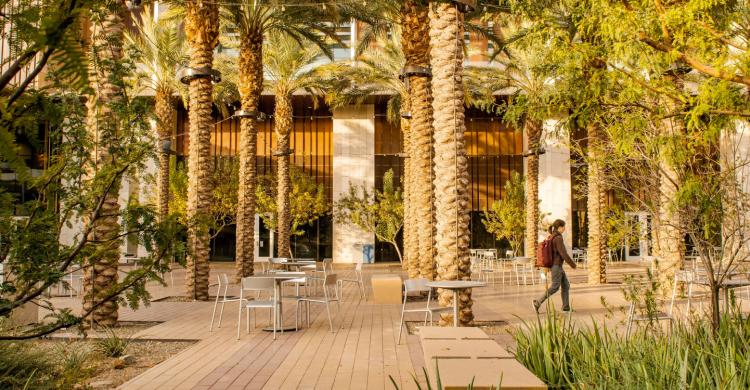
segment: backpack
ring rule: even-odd
[[[556,236],[555,234],[551,234],[544,240],[538,245],[536,256],[536,267],[547,268],[551,268],[554,263],[554,245],[553,241]]]

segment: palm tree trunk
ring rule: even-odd
[[[277,158],[277,249],[280,256],[291,256],[290,247],[290,229],[291,225],[290,212],[290,196],[291,186],[289,160],[290,150],[289,137],[292,125],[292,105],[291,96],[283,91],[277,91],[274,114],[275,126],[275,131],[277,135],[277,145],[275,153]]]
[[[469,189],[468,160],[465,149],[464,94],[462,85],[464,17],[456,4],[446,3],[434,3],[430,8],[431,65],[433,76],[433,93],[435,170],[434,179],[437,248],[436,255],[438,280],[467,280],[471,277],[469,254]],[[459,320],[462,326],[470,325],[473,321],[471,290],[467,289],[459,292]],[[439,290],[439,301],[442,306],[452,306],[453,295],[450,291]],[[442,325],[452,323],[452,314],[443,314],[441,320]]]
[[[415,194],[413,168],[412,133],[409,119],[403,117],[400,121],[400,126],[403,137],[404,151],[407,156],[404,163],[404,180],[403,178],[404,192],[403,198],[404,206],[404,215],[403,234],[404,252],[402,266],[406,268],[409,279],[419,278],[419,265],[417,225],[415,219]],[[409,102],[408,96],[402,96],[402,101],[401,108],[402,112],[409,112]]]
[[[528,149],[531,154],[527,157],[526,190],[526,220],[525,239],[524,243],[525,247],[524,253],[526,257],[536,258],[536,251],[538,240],[539,210],[539,189],[538,185],[539,181],[539,151],[542,132],[542,121],[537,119],[527,118],[524,123],[525,130],[528,141]]]
[[[606,283],[606,242],[604,232],[604,222],[606,207],[606,191],[604,183],[604,171],[602,162],[603,154],[602,147],[604,135],[599,123],[590,123],[587,128],[588,148],[588,178],[587,184],[588,188],[587,201],[588,227],[588,244],[587,248],[588,264],[588,284],[599,284]]]
[[[94,93],[87,101],[87,127],[94,144],[91,157],[94,162],[93,175],[118,157],[109,152],[118,146],[119,119],[115,108],[124,102],[124,92],[120,83],[114,79],[118,76],[113,67],[122,60],[122,46],[124,29],[123,16],[124,10],[118,2],[108,2],[107,6],[92,12],[91,35],[91,55],[90,84]],[[102,194],[104,200],[99,217],[92,222],[93,228],[89,236],[89,240],[106,242],[97,252],[98,258],[89,259],[83,280],[83,310],[87,312],[99,304],[92,313],[90,320],[83,323],[114,327],[118,319],[118,305],[116,299],[101,303],[108,294],[108,290],[117,283],[121,239],[116,239],[120,230],[118,218],[120,210],[119,195],[121,178],[117,178],[109,192]]]
[[[256,182],[257,126],[257,118],[243,117],[240,124],[239,167],[238,173],[239,177],[237,214],[236,233],[236,279],[252,275],[254,271],[254,234],[256,206],[255,190]],[[258,113],[263,80],[262,63],[262,52],[263,40],[261,34],[241,36],[239,64],[239,91],[241,100],[242,110],[251,113]]]
[[[432,280],[435,275],[435,255],[434,230],[435,226],[433,180],[433,148],[432,144],[433,130],[432,124],[433,116],[431,86],[431,74],[413,74],[408,76],[410,110],[412,114],[411,125],[411,152],[413,181],[412,204],[416,205],[413,216],[417,234],[420,277]],[[429,10],[427,4],[412,0],[402,3],[402,45],[407,65],[426,68],[430,66],[429,49],[430,51]]]
[[[158,162],[157,201],[157,209],[160,220],[163,220],[169,214],[169,193],[170,157],[169,152],[163,149],[164,142],[171,140],[172,133],[175,125],[175,109],[172,103],[172,91],[164,88],[160,88],[156,90],[155,101],[155,111],[157,119],[156,129],[159,142],[157,146]]]
[[[209,217],[211,194],[209,175],[212,168],[210,152],[210,142],[212,126],[212,86],[210,78],[200,77],[191,80],[189,86],[189,124],[188,195],[186,212],[189,223],[188,231],[186,279],[187,294],[197,300],[209,300],[209,244],[210,238],[208,228],[201,220]],[[218,19],[218,4],[189,1],[186,5],[185,30],[190,50],[189,67],[196,69],[212,69],[213,51],[218,43],[219,24]]]

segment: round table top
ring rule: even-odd
[[[461,289],[479,287],[485,287],[487,284],[484,282],[464,280],[448,280],[444,281],[435,281],[427,282],[425,286],[437,288],[452,289]]]
[[[279,280],[285,280],[294,279],[306,276],[305,272],[280,272],[276,273],[250,276],[256,278],[269,278]]]
[[[750,280],[746,279],[731,279],[729,280],[724,280],[722,283],[718,284],[722,287],[742,287],[750,285]]]
[[[287,262],[277,263],[281,265],[292,266],[300,266],[315,265],[315,261],[289,261]]]

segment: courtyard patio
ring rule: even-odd
[[[237,340],[237,303],[227,303],[220,329],[208,330],[214,302],[184,301],[184,272],[181,268],[165,278],[168,283],[174,278],[175,284],[164,287],[154,284],[149,285],[153,303],[138,310],[121,309],[121,321],[152,322],[160,323],[133,335],[135,342],[148,340],[171,341],[193,340],[195,344],[125,383],[119,388],[126,389],[378,389],[393,388],[390,377],[403,389],[415,389],[414,374],[424,386],[424,359],[418,335],[405,331],[401,344],[396,344],[401,304],[374,304],[369,280],[373,274],[394,274],[406,278],[398,264],[365,266],[364,274],[368,300],[361,300],[357,286],[345,284],[343,289],[340,322],[334,322],[335,332],[330,332],[323,306],[313,306],[310,326],[295,332],[279,333],[276,341],[271,333],[260,330],[268,323],[268,314],[259,312],[258,325],[247,335],[243,326],[241,339]],[[508,331],[527,321],[537,321],[530,301],[544,290],[542,284],[517,285],[515,280],[498,281],[473,290],[475,319],[479,326],[492,322],[486,330],[499,345],[508,350],[514,350],[513,339]],[[612,283],[602,286],[586,286],[586,270],[569,270],[571,285],[572,320],[585,325],[592,321],[617,325],[625,319],[625,312],[616,309],[608,316],[609,310],[602,305],[602,298],[613,307],[625,306],[621,283],[625,275],[645,275],[646,265],[636,262],[613,263],[610,269]],[[232,274],[232,263],[213,263],[211,270],[212,280],[222,273]],[[293,324],[295,307],[291,300],[284,307],[284,324]],[[53,298],[56,305],[81,308],[77,298]],[[405,319],[412,331],[423,317],[419,314],[407,314]],[[344,277],[351,276],[353,269],[349,264],[336,265],[336,272]],[[559,299],[556,295],[550,303],[560,309]],[[216,291],[211,287],[212,299]]]

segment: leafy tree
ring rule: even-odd
[[[73,84],[55,84],[58,93],[52,97],[32,91],[18,100],[29,114],[27,125],[49,125],[52,152],[48,157],[47,168],[41,176],[17,175],[26,187],[39,193],[39,197],[18,206],[4,201],[0,213],[0,261],[7,276],[0,286],[0,317],[7,317],[24,304],[37,305],[51,312],[46,322],[21,329],[9,329],[0,334],[0,339],[25,339],[38,337],[62,328],[80,325],[95,312],[106,306],[113,308],[123,303],[135,308],[151,299],[145,284],[152,280],[160,281],[160,273],[168,269],[169,259],[184,250],[176,238],[179,228],[175,220],[170,218],[160,221],[151,207],[131,202],[120,208],[105,207],[124,175],[133,177],[143,170],[147,159],[152,156],[153,142],[146,122],[148,107],[143,101],[125,99],[111,108],[109,120],[119,125],[118,141],[108,147],[109,158],[103,164],[91,155],[97,143],[87,124],[87,110],[81,102],[81,90],[71,89]],[[94,298],[78,314],[65,307],[58,307],[44,296],[49,288],[63,281],[67,275],[78,270],[91,274],[105,261],[110,262],[121,239],[126,236],[134,237],[149,252],[139,267],[103,284],[97,283]],[[75,221],[78,234],[63,242],[64,231],[72,228]],[[115,76],[127,67],[127,61],[112,69]],[[107,235],[100,234],[96,229],[104,224],[109,230]],[[98,320],[110,319],[111,310],[107,310]],[[25,216],[13,216],[18,209],[26,210]],[[18,172],[28,169],[22,166]]]
[[[526,227],[526,199],[524,187],[524,182],[522,176],[515,171],[510,179],[504,185],[506,194],[505,198],[501,200],[495,200],[492,204],[489,210],[485,209],[482,221],[485,226],[487,231],[492,234],[498,239],[506,239],[509,243],[514,254],[520,253],[523,247],[524,238]]]
[[[373,233],[379,240],[390,243],[396,251],[400,262],[404,262],[396,238],[404,223],[404,204],[401,190],[394,185],[393,169],[389,169],[383,176],[383,191],[375,190],[371,192],[364,186],[357,186],[350,183],[348,193],[340,198],[334,206],[335,220],[340,223],[351,223],[366,232]]]
[[[289,196],[289,213],[291,217],[291,223],[290,234],[297,236],[304,234],[302,227],[311,224],[329,211],[327,196],[323,185],[316,183],[315,179],[302,171],[297,167],[291,164],[290,168],[291,190]],[[276,175],[267,175],[259,177],[256,189],[256,197],[258,205],[258,212],[268,228],[275,231],[278,227],[278,208],[276,204],[278,197],[276,192],[278,188]]]
[[[238,165],[235,159],[225,158],[217,161],[208,180],[211,191],[211,199],[209,211],[209,216],[206,220],[212,239],[222,232],[224,228],[235,223],[237,206]],[[170,214],[177,218],[178,222],[185,226],[189,223],[186,213],[188,178],[187,171],[183,164],[172,167],[173,173],[170,177]]]

